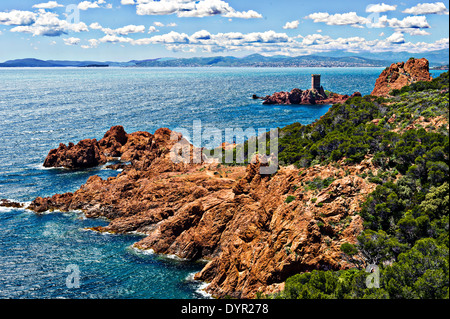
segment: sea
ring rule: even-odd
[[[305,124],[312,123],[327,112],[330,105],[303,106],[283,105],[262,105],[262,101],[252,99],[252,95],[264,96],[279,91],[290,91],[294,88],[306,89],[311,87],[311,74],[321,74],[321,83],[325,90],[349,95],[356,91],[369,95],[382,68],[0,68],[0,198],[27,203],[37,197],[75,191],[93,174],[106,179],[119,173],[103,166],[84,170],[48,169],[41,166],[50,149],[56,148],[61,143],[76,142],[86,138],[101,138],[111,126],[122,125],[128,133],[139,131],[153,132],[161,126],[176,130],[192,131],[194,123],[200,123],[204,129],[270,129],[298,122]],[[101,219],[88,219],[80,212],[36,214],[27,210],[0,207],[0,299],[194,299],[210,297],[203,290],[204,284],[193,280],[193,274],[203,269],[204,261],[191,261],[135,250],[131,245],[142,238],[139,234],[116,235],[102,234],[87,230],[88,227],[107,225],[109,221]],[[433,78],[444,71],[431,71]]]

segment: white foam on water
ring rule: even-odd
[[[146,236],[149,234],[145,234],[145,233],[134,230],[135,231],[129,231],[128,233],[133,235]]]
[[[10,207],[6,207],[0,206],[0,213],[4,213],[9,212],[17,208]]]
[[[28,167],[39,170],[59,170],[64,169],[66,168],[58,167],[46,167],[42,164],[44,163],[39,163],[35,164],[32,164],[28,165]]]
[[[169,259],[180,261],[189,261],[189,259],[183,258],[180,257],[174,254],[162,254],[161,256],[166,258]]]
[[[82,228],[83,231],[90,231],[103,236],[117,236],[120,234],[112,233],[114,232],[104,231],[98,231],[88,228]]]
[[[213,299],[212,295],[205,290],[206,288],[209,284],[208,283],[197,280],[194,279],[194,277],[197,272],[192,272],[194,273],[190,273],[186,278],[186,281],[192,282],[198,285],[198,287],[195,291],[199,294],[205,298],[212,299]]]
[[[128,247],[132,252],[133,252],[139,255],[154,255],[155,253],[153,249],[143,249],[136,247],[134,244]]]

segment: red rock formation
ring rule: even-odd
[[[121,156],[121,147],[126,143],[128,138],[123,126],[114,126],[109,130],[107,131],[103,138],[99,141],[95,139],[86,139],[81,141],[76,145],[69,143],[67,147],[65,144],[61,143],[57,149],[52,149],[49,153],[44,162],[44,167],[61,167],[73,169],[93,167],[104,164],[108,161],[108,158]]]
[[[106,163],[107,159],[101,150],[99,144],[96,139],[85,139],[75,145],[71,142],[67,147],[65,144],[61,143],[57,149],[52,149],[46,158],[44,163],[44,167],[62,167],[74,169],[75,168],[86,168],[95,166]]]
[[[5,199],[1,199],[0,202],[0,207],[17,208],[23,208],[24,206],[24,204],[22,203],[12,201]]]
[[[121,147],[126,144],[128,138],[127,134],[122,126],[112,126],[105,134],[103,138],[99,141],[99,145],[101,149],[105,156],[116,157],[121,157]]]
[[[376,80],[375,87],[371,94],[377,96],[388,96],[391,91],[395,89],[400,89],[405,86],[418,81],[431,81],[432,79],[429,72],[429,62],[426,58],[418,59],[411,58],[406,63],[404,62],[393,63],[390,67],[385,69]]]
[[[182,258],[195,259],[203,258],[210,261],[195,278],[209,283],[207,290],[217,297],[230,296],[240,298],[254,297],[257,292],[273,292],[281,289],[283,281],[289,276],[301,271],[316,269],[339,269],[350,267],[341,256],[340,245],[345,242],[355,242],[357,236],[362,229],[362,221],[356,213],[359,209],[359,202],[377,186],[355,175],[373,169],[369,161],[358,166],[334,167],[330,165],[305,169],[282,168],[274,175],[260,175],[260,163],[251,164],[246,167],[219,167],[215,164],[197,164],[173,163],[169,151],[174,144],[170,130],[162,129],[154,133],[139,132],[128,134],[127,142],[121,147],[121,153],[133,162],[118,176],[104,180],[97,176],[90,177],[86,183],[73,193],[59,194],[46,198],[37,198],[27,207],[37,212],[48,210],[82,210],[87,217],[106,217],[111,221],[108,226],[95,228],[95,230],[118,233],[137,231],[148,235],[134,245],[141,249],[151,249],[156,253],[177,255]],[[328,188],[318,191],[306,190],[301,186],[305,181],[332,176],[335,180]],[[350,171],[351,175],[347,177],[344,170]],[[285,200],[291,195],[295,200]]]
[[[171,131],[166,128],[161,128],[156,131],[154,135],[147,132],[135,132],[128,135],[122,126],[114,126],[109,129],[100,141],[88,139],[80,141],[77,145],[71,143],[67,146],[61,143],[59,147],[50,151],[44,163],[44,167],[62,167],[71,169],[92,167],[104,164],[110,159],[120,157],[122,161],[131,162],[135,166],[146,167],[155,158],[159,156],[163,153],[167,153],[170,149],[181,137],[175,133],[173,141],[171,138]]]
[[[303,91],[300,89],[296,88],[289,92],[277,92],[272,95],[267,96],[263,98],[263,104],[269,105],[276,104],[276,105],[283,104],[299,104],[303,105],[320,104],[325,104],[344,103],[348,99],[355,96],[361,96],[361,93],[357,92],[353,93],[351,96],[332,93],[328,97],[322,87],[320,90],[310,89]],[[257,96],[253,96],[253,98],[258,98]]]

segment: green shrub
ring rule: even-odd
[[[288,195],[286,199],[285,198],[285,203],[289,203],[296,199],[296,197],[292,195]]]
[[[358,250],[355,245],[349,243],[345,243],[340,246],[341,251],[350,256],[356,255],[358,252]]]

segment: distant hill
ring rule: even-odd
[[[0,64],[0,67],[90,67],[94,66],[127,67],[386,67],[393,63],[400,61],[407,61],[410,57],[421,58],[425,58],[430,61],[430,66],[434,67],[448,64],[449,58],[449,51],[445,49],[418,54],[406,52],[355,53],[351,53],[344,51],[333,51],[294,57],[280,55],[270,56],[265,56],[258,54],[254,54],[240,58],[231,56],[200,57],[184,58],[172,58],[168,57],[140,60],[131,60],[127,62],[120,62],[108,61],[104,62],[92,61],[41,60],[33,58],[10,60]]]
[[[166,60],[160,59],[141,61],[136,63],[136,67],[206,67],[210,66],[225,67],[360,67],[364,66],[369,67],[381,67],[387,65],[386,61],[365,58],[356,56],[348,57],[331,57],[312,55],[294,57],[282,56],[265,56],[258,54],[254,54],[240,58],[229,56],[205,57],[183,58]]]
[[[31,58],[22,59],[10,60],[3,63],[0,63],[0,67],[77,67],[100,66],[109,66],[109,64],[104,62],[90,61],[69,61],[61,60],[63,61],[53,60],[47,60],[47,61]]]

